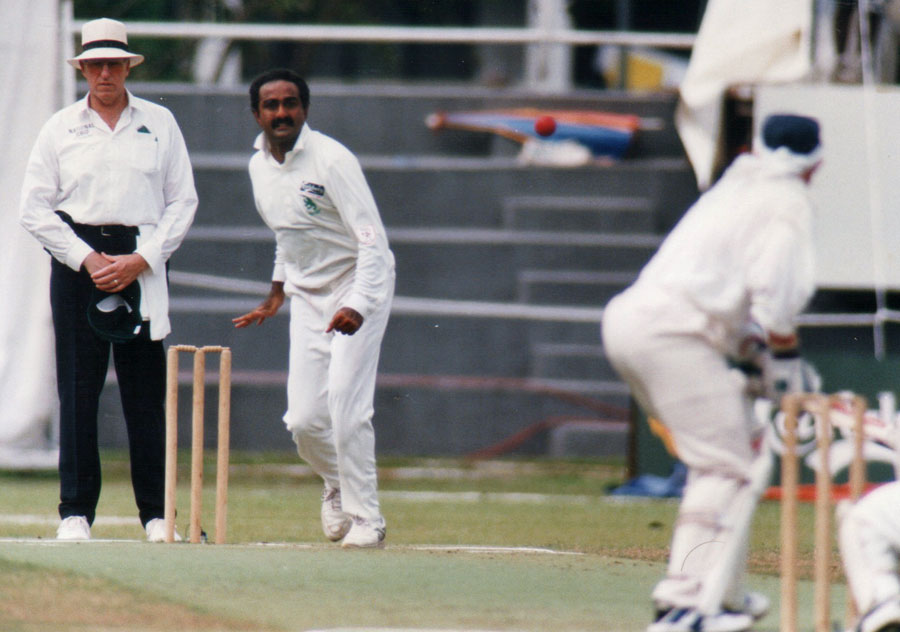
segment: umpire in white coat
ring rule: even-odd
[[[59,539],[88,540],[101,488],[101,471],[97,440],[98,403],[112,353],[127,427],[135,501],[149,540],[163,540],[165,354],[162,340],[170,332],[166,270],[168,258],[180,245],[192,223],[198,202],[188,153],[179,128],[170,110],[132,95],[124,86],[131,69],[143,61],[143,56],[128,50],[125,24],[104,18],[84,23],[81,54],[67,61],[84,75],[90,92],[83,99],[59,111],[42,127],[27,164],[20,209],[21,222],[52,255],[50,297],[55,335],[58,391],[61,405],[59,466],[61,489]]]
[[[378,503],[373,418],[377,366],[394,290],[394,259],[373,197],[356,157],[343,145],[306,125],[310,91],[304,80],[291,70],[277,69],[257,77],[250,86],[251,108],[261,129],[249,167],[256,207],[264,222],[276,233],[275,263],[269,296],[254,310],[233,320],[237,328],[259,324],[276,313],[288,296],[290,300],[290,343],[287,410],[283,418],[301,456],[325,482],[320,520],[326,537],[346,548],[382,546],[386,527]]]
[[[752,415],[752,395],[747,376],[733,368],[735,362],[760,366],[770,383],[774,373],[785,373],[796,382],[803,363],[797,355],[795,319],[814,292],[812,209],[807,186],[821,159],[818,122],[810,118],[786,114],[767,117],[755,153],[739,156],[719,181],[689,209],[630,288],[612,299],[603,314],[602,336],[605,352],[647,414],[663,422],[689,474],[673,535],[667,574],[652,593],[658,618],[647,631],[708,630],[745,630],[769,609],[767,598],[743,590],[747,529],[758,497],[750,476],[758,453],[759,428]],[[733,568],[717,569],[726,580],[711,612],[701,607],[702,596],[718,588],[704,584],[729,545],[735,551]],[[746,528],[727,528],[743,502]]]

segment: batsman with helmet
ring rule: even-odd
[[[813,118],[781,113],[765,119],[754,153],[739,156],[719,181],[687,211],[631,287],[612,299],[603,314],[602,336],[605,352],[646,412],[663,423],[689,472],[672,538],[667,574],[656,586],[651,597],[658,616],[647,632],[707,631],[745,631],[769,609],[767,597],[746,591],[743,582],[750,523],[760,493],[768,479],[768,453],[759,449],[761,429],[753,417],[752,404],[761,383],[773,399],[786,390],[802,390],[807,373],[798,352],[795,320],[814,292],[812,208],[807,186],[822,157],[818,124]],[[761,372],[760,379],[752,379],[734,367],[738,364]]]

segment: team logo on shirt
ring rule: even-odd
[[[318,215],[321,211],[314,201],[309,198],[304,196],[304,205],[307,211],[310,216]]]
[[[309,193],[319,197],[323,197],[325,193],[325,189],[324,185],[319,184],[306,181],[305,180],[301,186],[301,192],[305,193]]]

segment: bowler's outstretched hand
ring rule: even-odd
[[[252,324],[261,325],[266,319],[275,315],[278,311],[284,302],[285,298],[283,287],[283,282],[277,282],[273,281],[272,286],[268,295],[262,303],[252,311],[231,320],[236,328],[245,328]]]

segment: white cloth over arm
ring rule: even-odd
[[[709,0],[693,49],[687,72],[680,88],[680,100],[676,113],[676,125],[701,190],[709,188],[721,150],[722,115],[723,97],[729,86],[761,82],[777,83],[794,81],[808,75],[810,66],[813,1],[807,0]]]

